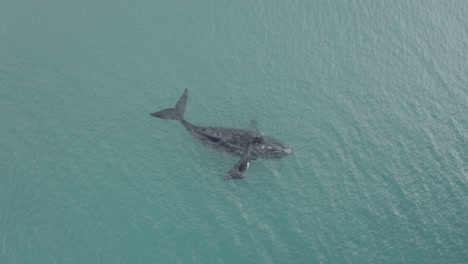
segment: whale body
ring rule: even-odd
[[[225,177],[235,179],[243,178],[243,174],[247,169],[250,160],[260,158],[281,158],[292,154],[292,148],[271,137],[262,135],[257,130],[242,129],[219,127],[204,127],[194,125],[185,120],[183,116],[185,111],[188,95],[188,91],[186,88],[184,92],[177,102],[174,108],[167,108],[157,112],[150,113],[151,116],[163,119],[171,119],[180,121],[191,135],[205,145],[214,149],[236,155],[242,157]],[[236,172],[231,173],[233,169],[240,166],[242,168]],[[241,166],[245,164],[247,166]]]

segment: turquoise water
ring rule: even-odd
[[[0,3],[0,263],[467,263],[468,255],[468,88],[468,5],[466,1],[241,1],[6,1]],[[261,131],[294,147],[294,154],[283,159],[253,161],[243,180],[223,182],[222,177],[235,163],[237,158],[208,149],[192,138],[179,122],[153,118],[147,114],[173,105],[186,87],[190,92],[185,118],[196,125],[245,128],[255,119]]]

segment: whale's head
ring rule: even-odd
[[[257,140],[253,142],[252,147],[252,153],[255,158],[281,158],[289,155],[293,152],[292,148],[277,140],[267,136],[261,136],[261,140]]]

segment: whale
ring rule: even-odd
[[[240,179],[244,178],[243,174],[249,167],[249,165],[251,157],[251,148],[253,143],[257,142],[261,142],[261,138],[260,134],[255,136],[251,137],[247,146],[245,149],[243,154],[240,159],[234,166],[224,177],[224,179]]]
[[[260,158],[264,159],[281,158],[291,155],[293,151],[291,147],[272,137],[261,134],[256,127],[248,129],[243,129],[220,127],[206,127],[194,125],[184,119],[184,115],[187,103],[188,95],[188,88],[184,92],[179,98],[174,107],[165,109],[155,112],[150,113],[151,116],[162,119],[176,120],[180,121],[187,131],[196,139],[206,146],[216,150],[232,154],[240,157],[235,166],[225,175],[224,179],[244,179],[243,173],[247,170],[250,161]]]

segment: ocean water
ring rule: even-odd
[[[0,9],[0,263],[468,263],[468,1],[135,1],[19,1],[3,0]],[[243,180],[223,181],[222,176],[233,166],[238,158],[206,148],[190,136],[178,121],[155,119],[147,113],[173,106],[186,87],[190,91],[185,118],[196,125],[246,128],[253,119],[262,132],[293,146],[294,154],[282,159],[253,161]]]

